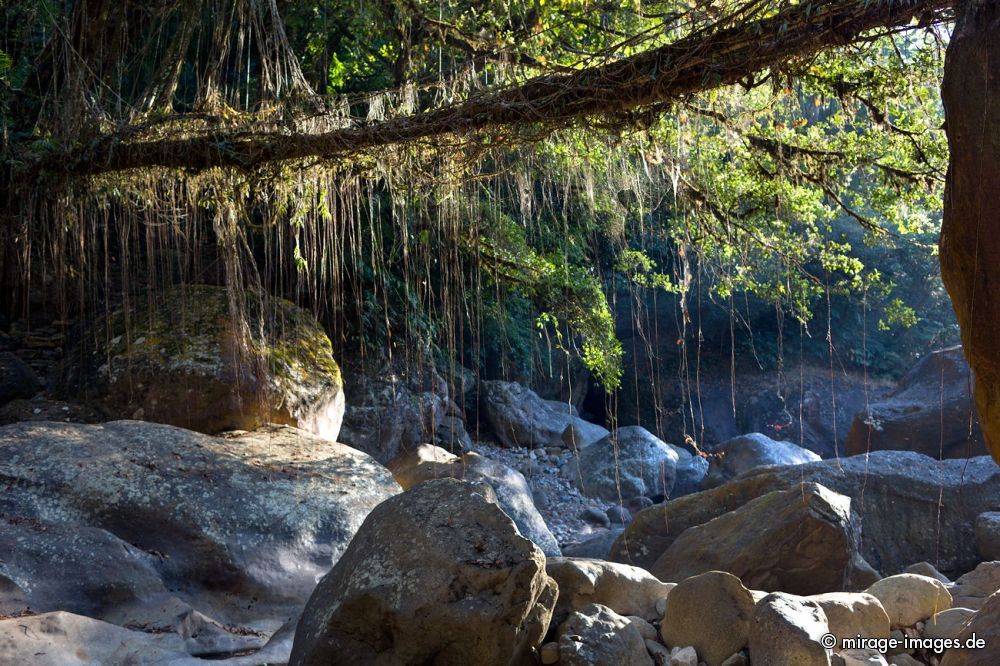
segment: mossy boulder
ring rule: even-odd
[[[120,312],[113,318],[111,338],[97,347],[96,375],[86,388],[113,417],[132,418],[169,424],[211,434],[229,430],[251,430],[265,423],[290,424],[329,439],[337,439],[343,418],[345,401],[341,371],[333,357],[331,343],[321,326],[309,313],[286,300],[269,298],[264,302],[254,296],[245,297],[246,318],[233,318],[226,288],[203,285],[181,285],[144,299],[127,314]]]

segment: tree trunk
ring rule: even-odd
[[[1000,3],[996,0],[964,0],[960,3],[957,23],[947,54],[942,92],[945,109],[950,156],[940,248],[942,275],[958,319],[966,356],[974,373],[974,394],[984,435],[992,457],[1000,463]]]

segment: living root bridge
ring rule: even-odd
[[[545,131],[565,126],[582,117],[600,117],[624,124],[632,113],[648,111],[685,95],[739,82],[755,72],[856,41],[866,32],[877,29],[901,29],[917,20],[922,26],[951,19],[953,0],[815,0],[793,5],[765,18],[748,20],[764,3],[748,2],[739,12],[716,24],[667,45],[618,61],[569,73],[539,76],[515,87],[479,94],[466,101],[434,110],[366,125],[315,134],[247,131],[219,132],[184,137],[140,139],[119,134],[106,135],[78,153],[34,165],[35,169],[86,175],[159,167],[198,171],[218,167],[252,170],[270,163],[311,158],[337,160],[381,146],[416,142],[450,134],[460,136],[495,128],[533,127]]]

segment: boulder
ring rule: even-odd
[[[745,472],[767,465],[796,465],[820,460],[820,455],[787,441],[774,440],[760,433],[752,433],[730,439],[718,446],[714,452],[720,455],[711,457],[708,471],[703,481],[703,488],[713,488]]]
[[[425,443],[438,445],[449,452],[460,453],[473,447],[458,409],[450,399],[448,383],[432,368],[422,371],[413,371],[404,375],[387,366],[376,373],[368,374],[360,372],[352,374],[347,384],[347,392],[351,397],[346,407],[339,441],[365,452],[384,464],[401,454],[411,451]]]
[[[964,458],[983,455],[985,451],[982,435],[972,397],[970,371],[960,345],[930,353],[919,361],[900,381],[896,388],[883,400],[871,403],[868,410],[856,414],[846,440],[847,455],[855,455],[878,450],[902,450],[919,452],[934,458]]]
[[[0,427],[0,457],[5,485],[0,497],[0,518],[6,527],[0,540],[0,576],[17,582],[32,609],[82,611],[119,622],[143,624],[197,607],[226,625],[265,627],[268,634],[290,618],[307,599],[319,576],[331,569],[372,507],[400,490],[387,470],[359,451],[282,425],[221,439],[160,424],[124,421],[96,425],[25,423]]]
[[[529,658],[546,633],[557,594],[556,583],[545,574],[545,555],[532,543],[521,536],[508,516],[497,506],[495,494],[488,486],[449,479],[427,481],[378,505],[367,518],[334,568],[321,580],[306,605],[296,631],[290,664],[299,666],[335,663],[384,664],[513,664]]]
[[[707,458],[695,455],[690,455],[687,457],[681,456],[675,467],[675,480],[671,495],[675,498],[699,492],[702,488],[702,484],[709,470],[710,464]]]
[[[803,482],[820,484],[852,499],[852,508],[862,522],[862,557],[879,571],[897,573],[913,562],[935,561],[943,572],[955,574],[972,569],[980,560],[975,550],[974,524],[978,514],[1000,507],[1000,468],[989,457],[938,461],[914,452],[874,451],[871,455],[815,462],[791,467],[771,467],[755,470],[716,488],[673,500],[634,514],[632,522],[612,548],[607,558],[651,569],[656,560],[684,530],[709,521],[772,491],[786,489]]]
[[[530,389],[520,384],[502,381],[482,381],[481,386],[482,414],[501,445],[508,447],[522,447],[533,448],[564,445],[563,433],[569,426],[573,427],[573,440],[577,448],[584,448],[608,435],[608,431],[602,427],[588,422],[574,415],[567,409],[557,409]]]
[[[821,637],[829,632],[828,622],[824,611],[819,605],[807,599],[779,592],[768,595],[756,604],[749,632],[749,650],[751,662],[755,666],[828,666],[831,662],[831,649],[824,647],[820,642]]]
[[[637,616],[647,620],[660,619],[656,609],[658,600],[666,598],[673,585],[661,582],[646,571],[637,567],[597,560],[556,557],[547,559],[546,572],[557,582],[560,592],[554,615],[554,622],[562,622],[570,612],[578,611],[590,604],[599,604],[625,616]]]
[[[17,355],[3,350],[0,354],[0,406],[13,400],[30,398],[41,390],[41,385],[33,370],[22,360]]]
[[[958,637],[967,622],[974,616],[976,611],[970,609],[955,607],[937,613],[926,622],[924,627],[923,636],[932,639],[953,639]]]
[[[592,666],[596,664],[612,664],[623,666],[653,666],[653,661],[648,652],[640,630],[627,619],[608,608],[598,604],[591,604],[572,614],[559,627],[559,664],[567,666]]]
[[[117,335],[108,342],[100,335],[91,365],[97,369],[81,379],[83,395],[100,403],[114,418],[134,418],[178,426],[210,434],[236,429],[251,430],[268,423],[293,425],[331,440],[337,440],[343,418],[345,402],[340,369],[334,360],[329,338],[312,315],[285,300],[269,298],[262,306],[258,299],[247,297],[245,304],[252,324],[259,315],[264,322],[263,336],[249,333],[258,327],[245,327],[231,318],[229,297],[225,288],[201,285],[181,285],[145,299],[126,316],[120,312],[112,318]]]
[[[560,547],[535,506],[530,487],[522,474],[506,465],[470,451],[459,458],[438,447],[422,444],[414,450],[403,454],[389,463],[389,468],[401,486],[406,490],[423,481],[438,478],[454,478],[474,482],[484,482],[490,485],[496,493],[500,507],[512,518],[523,536],[532,540],[548,556],[560,556]]]
[[[952,607],[952,597],[943,583],[935,579],[915,574],[899,574],[878,580],[865,591],[880,601],[889,617],[892,628],[910,627],[933,616],[934,614]]]
[[[1000,589],[1000,561],[981,562],[974,570],[960,576],[949,589],[955,605],[973,609],[978,609],[982,606],[986,599]]]
[[[613,527],[606,530],[602,530],[581,542],[564,545],[561,549],[563,555],[569,557],[606,560],[610,549],[625,529],[619,527]]]
[[[654,563],[650,571],[660,579],[669,582],[678,582],[690,576],[712,570],[726,571],[738,577],[752,588],[767,591],[785,591],[797,594],[812,594],[858,588],[859,579],[870,583],[870,570],[858,553],[858,530],[852,513],[850,500],[817,484],[808,483],[785,491],[776,491],[757,498],[746,505],[700,525],[691,527],[681,534]]]
[[[936,579],[947,585],[951,585],[952,581],[938,571],[933,565],[928,562],[924,561],[906,567],[901,573],[910,573],[922,575]]]
[[[961,647],[952,647],[946,651],[939,666],[995,666],[1000,663],[1000,593],[995,593],[987,599],[985,603],[964,626],[957,638]],[[970,643],[974,638],[982,642],[974,648]]]
[[[675,449],[639,426],[625,426],[582,450],[562,469],[562,475],[575,483],[584,495],[616,503],[638,496],[657,497],[666,497],[670,495],[674,484],[675,466],[679,459]]]
[[[986,560],[1000,560],[1000,512],[992,511],[980,514],[976,519],[975,528],[976,550],[981,557]]]
[[[860,635],[869,638],[888,638],[890,634],[890,620],[880,601],[869,593],[856,593],[833,592],[809,596],[808,600],[822,608],[827,618],[829,631],[839,639]]]
[[[746,646],[754,604],[751,594],[735,576],[724,572],[712,571],[686,579],[673,588],[667,598],[665,613],[661,623],[661,636],[667,645],[673,647],[693,646],[699,658],[710,666],[718,666]]]

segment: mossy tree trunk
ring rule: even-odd
[[[947,54],[942,92],[945,109],[950,156],[940,248],[942,274],[959,322],[965,353],[975,374],[975,398],[983,430],[991,455],[1000,463],[1000,3],[996,0],[963,0],[959,5],[958,21]]]

